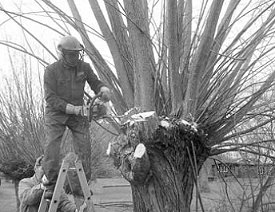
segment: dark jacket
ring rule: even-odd
[[[36,212],[38,211],[41,200],[43,194],[43,190],[41,189],[40,182],[36,179],[35,174],[34,176],[30,178],[26,178],[22,179],[19,183],[19,190],[20,208],[20,212]],[[70,201],[69,200],[63,189],[60,197],[60,201],[57,212],[75,212],[76,208],[76,205]]]
[[[46,115],[49,114],[53,115],[55,114],[60,115],[60,112],[65,114],[65,108],[68,103],[78,106],[83,105],[83,101],[84,93],[85,81],[89,84],[91,89],[96,93],[98,93],[100,89],[104,85],[97,77],[94,73],[89,64],[82,61],[81,60],[76,68],[72,68],[65,65],[62,60],[58,60],[58,61],[46,67],[44,75],[44,85],[46,105]]]

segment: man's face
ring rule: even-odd
[[[63,52],[64,56],[64,57],[67,63],[71,66],[76,66],[79,60],[79,51],[65,51]]]

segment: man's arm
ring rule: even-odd
[[[34,182],[30,179],[24,179],[19,182],[19,196],[21,203],[21,204],[30,205],[34,205],[40,202],[41,199],[43,194],[43,189],[41,189],[40,184],[34,185]]]
[[[44,74],[44,83],[45,99],[47,103],[48,104],[55,109],[58,110],[65,112],[67,102],[60,98],[56,93],[56,76],[54,75],[54,71],[50,70],[51,69],[46,68]]]
[[[69,200],[67,195],[63,189],[60,196],[60,202],[58,208],[61,212],[75,212],[76,210],[77,209],[75,204]]]
[[[105,86],[103,82],[99,80],[95,73],[93,71],[89,64],[85,63],[87,64],[83,64],[85,65],[85,71],[87,75],[87,81],[90,87],[96,94],[99,93],[101,87]]]

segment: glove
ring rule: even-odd
[[[48,179],[47,179],[46,175],[43,175],[42,179],[41,180],[43,185],[45,185],[49,183]]]
[[[84,114],[83,106],[75,106],[71,104],[67,104],[66,106],[65,113],[68,114],[80,115],[83,116]]]
[[[79,211],[79,212],[83,212],[87,210],[84,210],[88,207],[87,206],[85,202],[80,206]],[[78,211],[77,210],[77,212],[78,212]]]
[[[46,188],[43,183],[40,183],[40,189],[45,190]]]
[[[80,206],[79,210],[77,209],[76,208],[75,212],[83,212],[87,210],[84,210],[88,207],[87,206],[85,202]]]
[[[104,102],[108,102],[110,100],[111,94],[110,89],[104,86],[100,88],[100,92],[99,92],[101,95],[101,100]]]
[[[44,189],[46,189],[46,185],[50,184],[49,183],[48,179],[47,179],[46,175],[43,175],[42,180],[41,178],[40,189],[46,190]]]

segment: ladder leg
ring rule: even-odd
[[[60,201],[60,198],[61,192],[63,188],[65,181],[67,173],[69,166],[69,162],[64,160],[63,161],[61,167],[59,171],[59,173],[55,187],[52,199],[49,207],[49,211],[47,212],[56,212],[57,210],[58,205]]]
[[[75,165],[77,172],[80,183],[84,196],[84,201],[86,202],[87,206],[89,212],[95,212],[94,206],[92,201],[91,194],[87,181],[83,168],[82,164],[80,160],[79,160],[75,162]]]
[[[76,160],[76,156],[73,152],[72,154],[68,154],[62,163],[57,180],[53,195],[51,202],[49,204],[47,201],[44,197],[45,195],[45,190],[43,193],[42,199],[39,208],[38,212],[56,212],[60,201],[60,197],[65,181],[69,167],[72,162],[74,162],[77,173],[79,180],[84,196],[84,202],[86,203],[87,211],[90,212],[95,212],[94,206],[92,201],[91,194],[87,181],[83,168],[82,164],[80,160]],[[47,211],[48,207],[50,209]]]
[[[49,202],[44,198],[45,194],[45,190],[44,189],[41,201],[39,207],[38,212],[47,212],[49,204]]]

